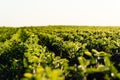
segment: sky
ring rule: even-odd
[[[50,25],[100,25],[120,26],[120,0],[0,0],[0,26],[33,26]]]

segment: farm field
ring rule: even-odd
[[[1,27],[0,30],[0,80],[120,80],[120,27],[109,27],[79,26],[45,26],[41,27],[35,26],[37,27],[23,27],[17,28]]]

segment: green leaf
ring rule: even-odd
[[[33,75],[30,73],[26,73],[23,75],[27,78],[31,79]]]
[[[100,72],[95,68],[87,68],[86,71],[87,74],[98,72]]]
[[[97,50],[93,49],[92,48],[92,52],[95,54],[99,54],[99,52]]]
[[[117,73],[116,76],[119,80],[120,78],[120,73]]]
[[[110,59],[107,57],[105,57],[104,60],[106,66],[111,66]]]
[[[116,74],[118,72],[116,68],[112,65],[111,64],[110,69],[111,73],[115,73]]]
[[[83,53],[86,55],[90,57],[92,57],[92,54],[91,53],[87,51],[88,52]]]
[[[102,51],[103,52],[98,52],[100,53],[99,56],[105,56],[110,57],[111,55],[107,53]]]
[[[90,61],[85,59],[84,57],[79,57],[78,59],[80,63],[81,66],[86,67],[90,64]]]

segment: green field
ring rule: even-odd
[[[0,29],[0,80],[120,80],[120,27],[107,27],[77,26],[45,26],[41,27],[35,26],[37,27],[22,27],[18,28],[2,27]]]

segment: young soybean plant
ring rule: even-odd
[[[26,73],[25,72],[24,77],[26,77],[21,80],[64,80],[65,79],[63,73],[62,75],[62,71],[59,69],[53,69],[53,70],[49,67],[47,67],[43,68],[42,66],[38,66],[36,69],[36,73],[34,74],[30,73]]]
[[[86,52],[84,53],[92,59],[86,59],[86,58],[82,56],[78,58],[80,65],[78,67],[78,71],[80,71],[79,74],[80,77],[81,75],[82,80],[86,80],[89,79],[93,80],[94,79],[98,80],[103,79],[101,80],[106,79],[108,80],[113,79],[120,79],[120,72],[119,74],[116,68],[115,68],[113,64],[110,60],[111,55],[109,53],[101,52],[96,51],[98,50],[92,49],[92,53],[90,52]],[[101,76],[99,76],[99,75],[103,75]],[[97,75],[98,75],[97,77],[96,75]]]

